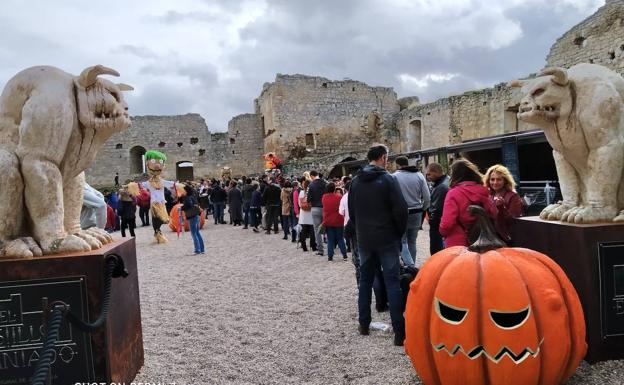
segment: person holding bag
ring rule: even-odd
[[[201,212],[197,200],[194,195],[192,187],[188,185],[184,185],[185,195],[183,202],[182,209],[186,217],[186,219],[189,223],[189,227],[194,244],[194,254],[204,254],[204,244],[203,239],[200,233],[200,214]]]
[[[306,243],[306,239],[310,236],[310,246],[313,251],[317,250],[316,240],[313,228],[313,219],[311,209],[311,204],[307,201],[308,187],[311,182],[307,179],[303,181],[302,190],[298,197],[299,205],[299,223],[302,227],[300,238],[301,246],[304,252],[308,251]]]

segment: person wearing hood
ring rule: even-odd
[[[450,169],[451,173],[450,188],[445,198],[441,220],[439,227],[440,234],[444,237],[445,247],[460,246],[469,246],[468,235],[473,223],[477,220],[468,211],[469,205],[478,205],[483,207],[490,218],[494,221],[497,215],[497,211],[490,198],[487,188],[483,186],[483,176],[479,171],[476,165],[469,161],[464,159],[458,159],[453,162]]]
[[[428,209],[430,202],[430,192],[425,177],[416,166],[409,166],[408,157],[400,156],[394,160],[398,169],[393,175],[397,180],[408,208],[408,216],[407,229],[402,238],[402,247],[401,254],[405,265],[414,267],[416,256],[416,243],[418,232],[421,226],[424,211]]]
[[[387,292],[394,335],[394,345],[402,346],[405,335],[402,296],[399,278],[400,270],[400,263],[399,259],[401,239],[407,228],[408,207],[396,179],[385,170],[388,159],[388,148],[383,145],[375,145],[368,150],[367,157],[370,163],[363,168],[352,181],[349,192],[348,207],[349,217],[354,227],[358,242],[358,252],[360,259],[360,276],[358,300],[359,320],[359,333],[368,336],[371,319],[371,293],[376,270],[381,266]]]

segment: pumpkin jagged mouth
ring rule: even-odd
[[[153,169],[149,167],[147,167],[148,170],[153,173],[161,173],[162,171],[162,169]]]
[[[515,364],[519,364],[529,357],[531,356],[535,358],[539,355],[544,338],[542,338],[535,350],[527,347],[516,355],[512,350],[507,347],[501,348],[499,352],[493,356],[488,353],[483,346],[479,345],[467,352],[464,349],[460,344],[456,344],[450,351],[443,342],[432,347],[438,352],[443,350],[452,357],[456,355],[457,352],[460,352],[473,361],[480,356],[483,355],[495,363],[500,362],[507,355]]]

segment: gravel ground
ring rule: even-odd
[[[304,253],[279,235],[258,234],[228,225],[214,225],[210,219],[201,232],[206,245],[206,255],[192,255],[192,240],[188,232],[178,237],[167,229],[165,233],[171,242],[166,245],[153,245],[151,227],[137,228],[137,248],[145,356],[145,365],[134,382],[184,385],[203,384],[421,384],[411,364],[401,347],[392,346],[392,332],[371,331],[371,336],[360,336],[357,331],[357,293],[353,265],[338,258],[331,262],[311,252]],[[583,363],[568,384],[624,384],[624,361],[610,361],[591,366]],[[418,250],[421,257],[428,257],[428,238],[425,230],[419,233]],[[389,313],[378,313],[373,310],[373,320],[390,324]]]

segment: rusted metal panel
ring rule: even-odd
[[[112,283],[111,302],[107,322],[102,329],[91,335],[95,381],[100,382],[122,382],[130,383],[143,365],[144,360],[135,241],[133,237],[113,242],[100,249],[84,253],[45,256],[29,260],[0,260],[0,282],[51,278],[84,276],[86,280],[89,320],[93,322],[99,315],[103,293],[105,257],[109,254],[118,254],[123,258],[129,274],[127,278],[115,278]],[[53,292],[41,291],[41,297],[46,297],[51,301],[55,301]]]

